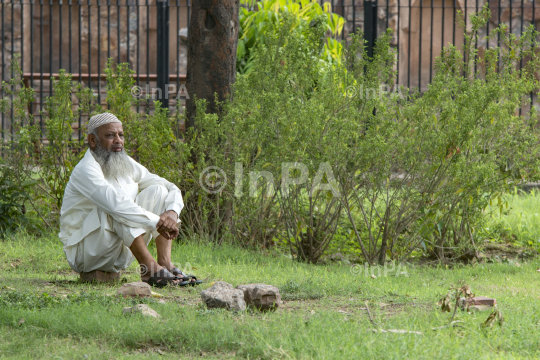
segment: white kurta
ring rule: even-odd
[[[147,245],[152,238],[157,236],[156,226],[159,220],[159,215],[168,210],[174,210],[178,215],[184,206],[181,193],[177,186],[163,178],[151,173],[143,166],[130,158],[134,166],[133,176],[114,179],[105,178],[101,168],[88,149],[84,157],[73,170],[65,190],[61,211],[59,235],[69,264],[74,271],[87,272],[98,270],[116,272],[129,266],[134,259],[129,248],[134,239],[143,233]]]

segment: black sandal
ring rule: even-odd
[[[203,283],[203,281],[196,278],[196,276],[189,274],[189,275],[182,272],[183,271],[176,267],[173,267],[170,272],[174,275],[180,277],[184,280],[187,280],[188,285],[194,286]],[[193,279],[196,281],[191,281],[191,279]]]
[[[164,287],[168,285],[175,286],[185,286],[189,285],[189,281],[187,281],[183,278],[178,277],[173,274],[164,268],[155,273],[147,280],[143,280],[141,281],[147,283],[151,286],[155,286],[159,288]],[[178,283],[172,283],[176,280],[185,280]]]

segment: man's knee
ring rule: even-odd
[[[152,196],[156,201],[160,202],[165,201],[166,198],[168,194],[168,192],[167,188],[163,185],[152,185],[147,188],[143,191],[147,191],[151,197]]]
[[[168,192],[167,188],[163,185],[159,184],[160,185],[152,185],[148,187],[151,190],[149,191],[154,191],[156,194],[157,195],[166,197],[168,193]]]
[[[161,214],[160,210],[164,207],[163,206],[168,194],[168,191],[166,187],[162,185],[151,185],[139,193],[136,200],[136,203],[141,206],[145,209],[152,212]]]

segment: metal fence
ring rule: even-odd
[[[165,1],[147,0],[0,0],[0,47],[0,79],[8,81],[11,75],[7,69],[14,54],[20,53],[25,85],[36,90],[36,100],[30,111],[39,118],[46,98],[52,94],[51,77],[58,73],[59,69],[65,69],[84,85],[93,88],[101,104],[105,104],[105,77],[103,73],[108,57],[115,62],[128,62],[135,73],[136,84],[144,89],[163,88],[164,84],[176,84],[176,92],[184,82],[187,63],[187,41],[191,4],[191,0],[169,0]],[[345,41],[359,29],[363,29],[366,38],[372,45],[377,35],[389,28],[393,30],[392,46],[397,50],[398,83],[408,87],[417,87],[424,92],[434,75],[434,62],[443,47],[451,43],[459,47],[463,44],[465,32],[471,28],[471,14],[479,11],[486,2],[492,13],[491,21],[480,33],[485,35],[501,23],[506,23],[514,34],[521,34],[529,24],[537,27],[540,16],[540,0],[494,0],[487,2],[480,0],[382,0],[374,1],[352,0],[318,0],[330,4],[332,11],[344,17],[346,22],[341,38]],[[500,42],[500,38],[475,44],[480,54]],[[2,136],[10,132],[12,116],[1,116]],[[465,16],[465,30],[455,25],[459,10]],[[167,105],[173,111],[183,106],[175,101],[174,90]],[[81,120],[73,125],[76,135],[80,135]],[[140,111],[153,111],[150,107]]]
[[[190,15],[190,3],[185,0],[173,2],[157,2],[153,0],[89,0],[81,1],[43,0],[31,2],[13,0],[0,3],[1,62],[0,78],[7,81],[11,76],[8,68],[14,53],[20,53],[25,85],[36,90],[36,99],[30,110],[42,122],[41,112],[44,108],[44,100],[53,93],[50,77],[57,76],[60,69],[64,69],[73,75],[73,79],[95,90],[99,104],[105,104],[105,75],[103,71],[109,58],[116,63],[127,62],[135,72],[136,84],[144,89],[157,88],[158,74],[168,79],[164,82],[179,85],[185,82],[187,55],[187,31]],[[2,116],[2,130],[11,128],[10,117]],[[84,119],[73,125],[75,136],[81,135],[81,123]],[[178,36],[170,36],[167,43],[162,42],[169,35],[163,29]],[[174,109],[176,103],[169,104]]]
[[[346,18],[345,30],[342,35],[342,39],[346,39],[350,33],[362,28],[367,40],[383,33],[388,28],[393,30],[391,45],[397,50],[397,59],[398,83],[410,88],[418,87],[423,92],[434,77],[434,63],[444,47],[453,44],[460,49],[464,43],[466,32],[472,30],[471,15],[480,11],[485,4],[489,6],[491,17],[489,23],[479,31],[480,41],[474,45],[481,56],[485,50],[500,44],[501,40],[500,34],[495,38],[488,41],[483,38],[501,24],[506,24],[512,33],[519,36],[531,24],[537,29],[540,18],[540,0],[494,0],[490,1],[476,0],[392,0],[364,1],[360,7],[360,1],[348,0],[330,1],[333,11]],[[456,24],[460,12],[464,15],[465,30]]]

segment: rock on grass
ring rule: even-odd
[[[236,288],[243,291],[244,295],[244,299],[247,305],[253,306],[261,310],[269,310],[274,309],[280,306],[281,300],[281,296],[277,287],[271,285],[261,284],[249,284],[247,285],[240,285]]]
[[[138,313],[142,314],[144,316],[148,316],[156,318],[160,318],[161,317],[155,310],[151,309],[148,305],[144,304],[140,304],[133,307],[125,307],[123,310],[123,314],[126,315]]]
[[[152,296],[152,291],[150,285],[146,283],[142,282],[134,282],[132,283],[127,283],[122,285],[118,290],[118,295],[131,296]]]
[[[236,311],[244,311],[246,308],[246,304],[244,300],[244,294],[242,290],[233,288],[232,285],[222,281],[218,281],[210,288],[201,292],[201,297],[209,309],[214,308],[223,308]]]

